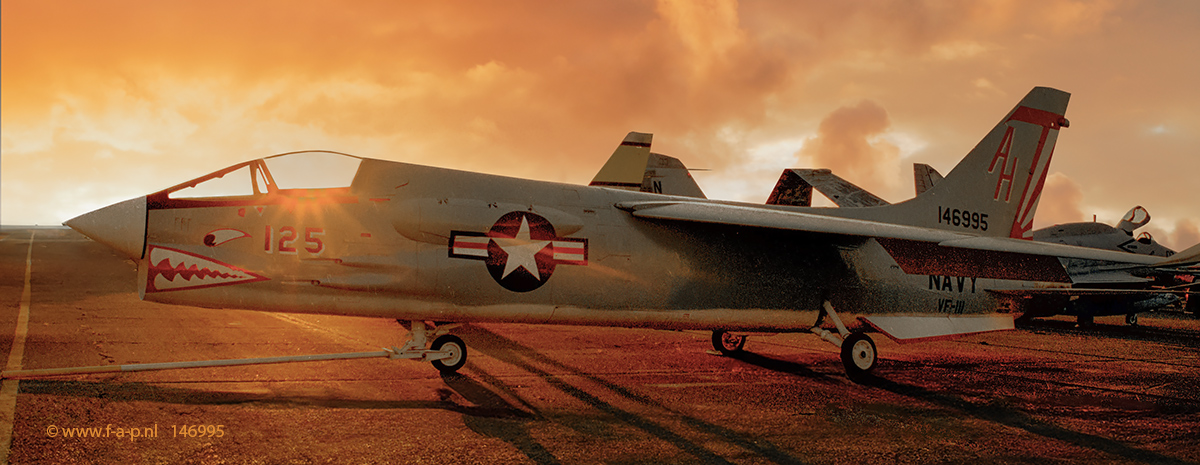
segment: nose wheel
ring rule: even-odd
[[[446,358],[434,359],[430,363],[442,373],[452,373],[456,372],[465,364],[467,357],[467,351],[466,346],[462,339],[456,336],[447,334],[436,338],[431,345],[430,349],[434,352],[444,352]]]
[[[412,321],[396,320],[410,330],[410,339],[401,347],[391,349],[389,358],[396,359],[412,359],[428,361],[442,373],[454,373],[464,366],[467,359],[467,346],[461,338],[446,333],[462,324],[432,324],[422,321]],[[433,343],[427,343],[431,337]]]

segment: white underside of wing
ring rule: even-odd
[[[901,343],[917,342],[975,333],[1009,330],[1014,330],[1014,317],[1008,313],[976,316],[865,316],[861,318],[874,328],[894,340]]]

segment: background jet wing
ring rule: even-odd
[[[1193,272],[1200,272],[1200,243],[1199,243],[1183,251],[1175,254],[1165,260],[1160,261],[1154,264],[1154,268],[1179,267],[1192,269]]]
[[[811,192],[814,188],[841,208],[858,207],[867,207],[889,205],[889,202],[834,174],[828,169],[785,169],[765,204],[772,205],[811,206]]]
[[[914,163],[913,167],[914,171],[914,185],[916,195],[920,195],[933,187],[936,183],[945,178],[933,167],[927,164],[919,163]]]
[[[617,203],[617,207],[641,219],[755,227],[782,230],[877,239],[907,274],[946,274],[992,278],[1069,282],[1069,278],[1058,261],[1059,257],[1098,260],[1139,265],[1162,264],[1165,260],[1159,257],[1001,237],[984,237],[928,228],[814,214],[768,207],[711,202],[645,201]]]

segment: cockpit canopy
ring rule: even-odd
[[[331,151],[302,151],[282,154],[242,163],[175,186],[158,193],[170,199],[202,199],[258,196],[272,194],[287,194],[314,189],[333,189],[348,190],[356,175],[362,158]]]

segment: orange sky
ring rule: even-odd
[[[654,150],[681,158],[689,167],[713,169],[694,175],[710,197],[763,202],[783,167],[826,167],[893,202],[913,195],[911,163],[928,162],[945,173],[1034,85],[1052,86],[1074,94],[1067,116],[1073,124],[1060,135],[1050,179],[1038,212],[1037,226],[1092,218],[1112,224],[1133,205],[1144,205],[1154,218],[1147,230],[1177,250],[1200,241],[1197,190],[1200,156],[1200,1],[815,1],[391,2],[247,1],[145,2],[54,2],[5,0],[2,4],[2,136],[0,220],[3,224],[53,224],[98,207],[161,189],[234,163],[288,151],[324,148],[363,156],[547,180],[586,184],[629,130],[655,133]]]

